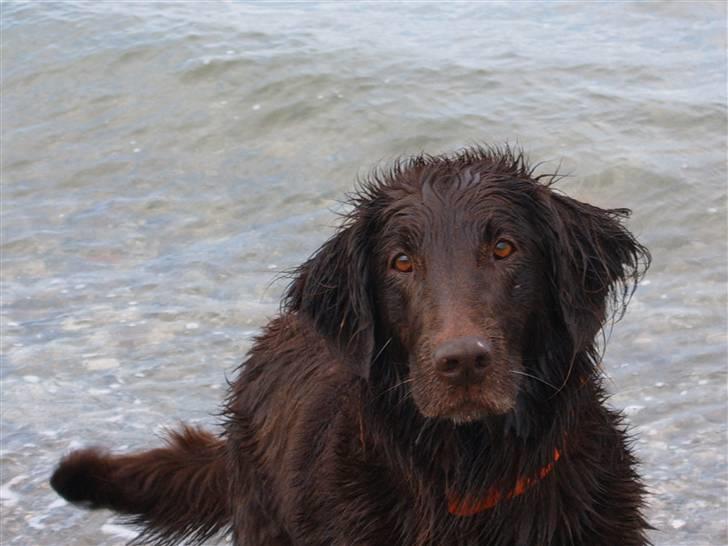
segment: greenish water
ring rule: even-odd
[[[2,159],[2,424],[1,461],[2,543],[10,545],[118,545],[131,535],[106,512],[90,514],[65,505],[49,488],[46,480],[59,455],[73,446],[98,443],[129,449],[150,445],[150,433],[183,420],[211,423],[225,390],[224,379],[240,361],[256,329],[276,312],[282,284],[276,275],[302,261],[330,235],[341,197],[373,166],[402,154],[449,151],[476,141],[519,143],[549,171],[561,162],[564,192],[601,206],[633,208],[632,228],[654,253],[654,265],[626,315],[611,334],[604,367],[615,395],[610,402],[628,413],[651,496],[648,512],[656,545],[728,544],[726,462],[726,8],[723,2],[374,4],[248,4],[235,2],[163,4],[159,3],[2,3]]]

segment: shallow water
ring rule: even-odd
[[[561,164],[564,192],[602,206],[626,206],[635,210],[630,226],[653,252],[654,264],[622,321],[612,331],[605,362],[615,407],[624,409],[637,437],[636,446],[651,495],[648,513],[656,545],[728,544],[726,462],[726,9],[724,3],[496,4],[337,4],[253,5],[236,3],[160,5],[67,2],[2,4],[2,430],[0,495],[3,545],[118,545],[133,535],[107,512],[89,514],[68,506],[50,491],[46,480],[59,455],[74,446],[97,443],[130,449],[150,445],[150,433],[184,420],[211,423],[224,393],[225,378],[239,362],[257,328],[276,312],[281,289],[280,272],[299,263],[330,235],[343,194],[374,165],[401,154],[449,151],[477,141],[520,143],[546,172]]]

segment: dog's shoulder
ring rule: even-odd
[[[298,387],[302,382],[322,381],[347,382],[353,379],[342,364],[338,354],[331,346],[315,329],[310,321],[293,312],[288,312],[277,316],[264,327],[260,335],[256,337],[248,358],[243,364],[241,378],[248,380],[262,376],[273,382],[281,381],[290,382],[298,380]]]
[[[294,426],[293,420],[312,418],[317,420],[332,417],[338,407],[342,397],[356,396],[359,391],[357,387],[360,380],[341,363],[336,353],[307,320],[300,317],[295,313],[285,313],[273,319],[256,339],[250,351],[248,359],[242,364],[240,373],[235,381],[229,402],[229,408],[233,413],[246,415],[254,420],[279,419],[290,421],[290,426]]]
[[[225,412],[227,419],[227,434],[237,458],[244,457],[257,468],[256,472],[266,476],[270,487],[274,490],[285,488],[291,473],[298,475],[296,468],[307,468],[320,454],[315,447],[329,445],[334,436],[354,435],[355,425],[349,413],[358,404],[352,399],[360,395],[359,379],[337,360],[334,352],[307,321],[292,313],[286,313],[272,320],[257,338],[232,387]],[[291,472],[280,474],[281,468],[290,468]],[[281,492],[281,498],[292,495],[290,491],[285,495]]]

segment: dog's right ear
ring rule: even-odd
[[[371,285],[366,220],[360,216],[354,218],[302,265],[296,270],[294,279],[286,292],[284,299],[286,310],[297,312],[311,321],[319,334],[325,338],[340,357],[354,373],[368,379],[374,345],[374,322],[371,298],[373,291]]]

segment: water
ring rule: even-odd
[[[651,495],[648,513],[656,545],[728,544],[726,458],[726,12],[724,3],[352,4],[140,4],[67,2],[2,4],[2,478],[2,543],[10,545],[119,545],[131,535],[107,512],[88,514],[65,505],[49,488],[46,480],[59,455],[74,446],[96,443],[129,449],[150,445],[150,433],[184,420],[212,424],[224,392],[226,377],[241,359],[258,327],[276,312],[282,284],[276,275],[300,262],[330,235],[341,196],[374,165],[400,154],[449,151],[476,141],[519,143],[549,171],[561,162],[561,171],[574,174],[560,184],[569,194],[602,206],[629,206],[636,212],[630,226],[653,252],[654,264],[625,317],[612,334],[605,362],[615,406],[627,410]]]

